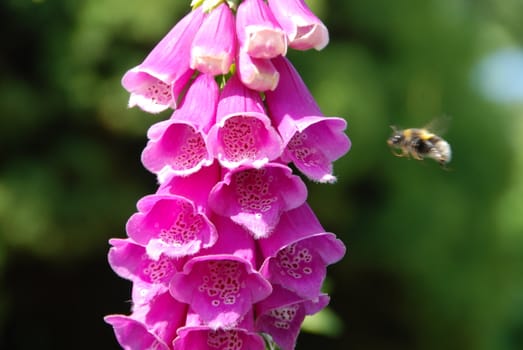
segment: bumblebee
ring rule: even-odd
[[[451,161],[451,148],[448,142],[441,137],[432,132],[426,128],[420,128],[398,129],[394,126],[391,126],[393,133],[391,137],[387,140],[387,144],[393,149],[399,149],[401,153],[393,152],[397,157],[407,157],[412,156],[414,159],[421,160],[425,158],[430,158],[436,160],[443,168]]]

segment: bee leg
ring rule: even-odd
[[[417,160],[422,160],[424,159],[422,155],[416,152],[412,151],[411,153],[413,158]]]
[[[399,152],[394,150],[395,149],[391,149],[391,152],[397,157],[405,157],[409,158],[409,154],[410,156],[408,149],[405,147],[401,147],[401,150]]]
[[[405,157],[405,151],[403,150],[399,151],[399,152],[394,149],[391,149],[391,152],[394,156],[399,157]]]

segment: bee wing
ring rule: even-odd
[[[441,135],[445,134],[448,129],[449,126],[451,121],[451,117],[448,115],[442,115],[433,119],[427,124],[426,124],[424,128],[430,131],[435,134],[440,135]]]

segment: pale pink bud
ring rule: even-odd
[[[236,52],[236,41],[234,17],[230,8],[224,2],[209,14],[204,20],[193,41],[191,51],[191,59],[190,68],[198,70],[203,73],[214,75],[224,74],[228,73]]]
[[[236,21],[236,30],[241,47],[252,57],[257,58],[272,58],[281,55],[285,55],[287,50],[287,40],[286,33],[282,30],[268,6],[263,0],[245,0],[238,6]]]
[[[237,72],[240,79],[243,84],[252,90],[261,91],[274,90],[278,84],[279,78],[279,73],[269,59],[254,58],[248,55],[244,50],[240,48],[237,60]]]
[[[306,4],[304,0],[268,0],[269,7],[280,25],[287,34],[289,41],[289,46],[295,49],[302,50],[307,50],[313,48],[317,50],[323,49],[329,43],[329,35],[326,27],[319,18],[314,15],[314,14]]]

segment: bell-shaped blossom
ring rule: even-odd
[[[170,349],[169,345],[160,339],[147,329],[146,325],[136,320],[129,316],[121,315],[109,315],[104,318],[105,322],[112,326],[117,340],[123,350],[141,350],[145,349],[166,350]]]
[[[292,170],[283,164],[275,163],[268,163],[262,169],[248,168],[237,168],[228,172],[224,177],[212,190],[209,197],[209,204],[212,210],[220,215],[225,216],[249,230],[256,239],[269,235],[277,224],[282,212],[295,208],[303,204],[307,197],[307,189],[300,177],[292,174]]]
[[[133,307],[133,312],[130,316],[120,315],[110,315],[105,317],[105,321],[113,326],[116,337],[118,341],[124,349],[134,350],[153,349],[170,349],[172,342],[176,336],[177,329],[184,325],[185,320],[187,316],[187,305],[181,303],[177,301],[167,292],[163,292],[150,299],[148,303]]]
[[[173,350],[184,350],[188,349],[209,350],[223,349],[224,350],[266,350],[263,338],[256,333],[247,331],[243,329],[223,329],[213,330],[212,328],[204,326],[196,326],[194,327],[184,327],[179,332],[179,337],[175,339],[173,346]]]
[[[251,57],[269,59],[281,55],[285,55],[287,50],[287,34],[282,30],[268,6],[263,0],[243,0],[238,7],[236,17],[236,31],[240,45],[245,52]]]
[[[252,308],[255,303],[267,297],[271,292],[271,286],[255,269],[256,258],[254,240],[245,230],[228,219],[218,216],[215,221],[220,237],[214,246],[201,252],[196,256],[187,261],[182,272],[175,274],[172,280],[170,289],[172,296],[181,302],[189,304],[205,324],[214,329],[235,327]]]
[[[235,18],[230,8],[226,3],[222,3],[211,11],[209,15],[205,18],[192,43],[190,67],[206,74],[215,75],[224,74],[228,73],[236,52],[236,47]]]
[[[275,66],[280,73],[280,81],[275,90],[266,92],[266,102],[273,122],[277,127],[286,148],[282,156],[282,161],[292,161],[298,169],[311,179],[323,183],[337,180],[332,173],[332,162],[346,153],[350,149],[351,143],[344,131],[346,127],[346,122],[343,118],[324,117],[314,99],[296,70],[285,57],[279,57],[272,60]]]
[[[202,10],[197,8],[184,17],[157,45],[150,53],[141,64],[128,71],[122,79],[122,86],[132,94],[129,101],[129,107],[138,106],[146,112],[157,113],[169,108],[176,108],[178,96],[192,76],[193,72],[189,65],[191,43],[198,29],[201,25],[204,16]]]
[[[181,196],[155,195],[149,195],[141,199],[138,203],[139,212],[132,215],[126,226],[127,234],[135,241],[146,246],[147,253],[151,258],[158,260],[162,254],[172,258],[185,256],[194,254],[202,248],[214,244],[216,237],[216,231],[213,225],[205,215],[198,212],[191,201]]]
[[[234,74],[227,82],[222,91],[217,109],[216,123],[209,132],[206,142],[209,152],[225,167],[230,169],[243,165],[259,168],[268,162],[279,157],[282,152],[282,145],[281,138],[271,124],[270,120],[265,112],[261,98],[258,92],[246,88]]]
[[[307,50],[313,48],[317,50],[323,49],[329,43],[329,34],[327,28],[322,22],[310,9],[307,5],[304,0],[268,0],[269,7],[280,25],[287,34],[289,41],[289,46],[298,50]]]
[[[262,337],[258,334],[254,332],[253,317],[252,309],[236,327],[216,329],[202,323],[197,314],[192,315],[190,310],[187,319],[187,325],[179,329],[178,336],[173,343],[173,350],[184,350],[188,349],[209,350],[265,350],[265,343]]]
[[[129,239],[111,239],[109,242],[112,246],[109,252],[108,257],[109,263],[113,270],[121,277],[137,283],[160,284],[167,286],[175,272],[181,269],[183,260],[170,258],[162,254],[158,260],[153,260],[147,255],[145,247],[137,244]]]
[[[153,125],[148,132],[149,141],[141,156],[142,162],[147,169],[157,174],[160,184],[172,175],[185,176],[199,171],[202,166],[208,166],[213,163],[213,158],[206,149],[205,140],[208,131],[215,121],[219,92],[218,86],[212,76],[202,74],[195,79],[186,93],[182,103],[169,120],[163,121]]]
[[[307,203],[298,208],[283,213],[278,224],[270,236],[257,241],[261,251],[265,258],[260,271],[271,283],[280,285],[306,299],[315,299],[320,293],[321,287],[325,278],[327,265],[337,262],[344,256],[346,250],[344,245],[334,234],[325,232]]]
[[[244,85],[250,89],[261,92],[275,89],[279,80],[279,73],[272,63],[270,59],[252,58],[247,52],[240,48],[238,54],[236,64],[237,62],[237,73],[239,78]]]
[[[257,316],[256,323],[256,330],[270,335],[274,342],[283,350],[291,350],[295,349],[296,340],[299,334],[303,321],[307,315],[313,315],[325,307],[329,302],[329,297],[324,294],[313,300],[306,300],[294,293],[281,287],[276,285],[273,290],[270,296],[256,305]]]
[[[216,229],[206,214],[207,207],[206,202],[211,188],[218,179],[216,166],[207,167],[196,173],[186,177],[173,177],[159,188],[156,194],[143,197],[137,204],[138,212],[132,215],[126,226],[127,234],[136,242],[146,247],[147,254],[153,259],[157,260],[163,254],[169,257],[181,257],[194,254],[202,249],[213,245],[217,238]]]

